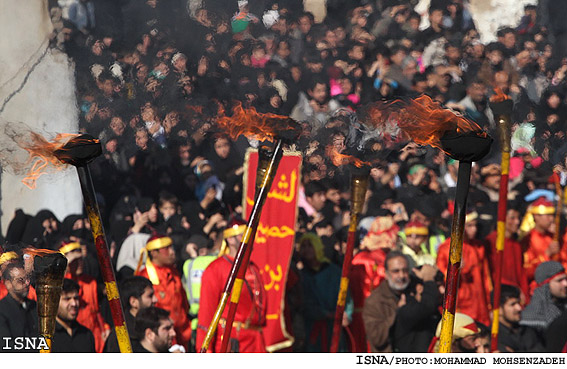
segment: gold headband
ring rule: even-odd
[[[530,212],[535,215],[548,215],[555,214],[555,209],[556,208],[543,205],[536,205],[538,206],[534,206],[530,207]]]
[[[0,257],[0,265],[1,265],[11,260],[17,259],[18,257],[18,256],[15,252],[11,251],[10,252],[6,252],[1,254]]]
[[[428,228],[424,227],[417,227],[413,226],[411,227],[405,228],[404,232],[406,235],[413,234],[423,236],[427,236],[429,232],[428,233]]]
[[[473,221],[478,219],[478,213],[475,211],[472,212],[466,215],[465,222],[466,223]]]
[[[81,244],[77,242],[72,242],[67,244],[66,244],[59,249],[60,252],[65,255],[66,254],[69,252],[76,250],[81,249]]]
[[[224,239],[242,234],[244,233],[246,229],[246,225],[236,225],[231,227],[224,230],[223,233],[223,237]]]
[[[151,251],[163,248],[170,246],[173,242],[171,238],[169,237],[160,237],[162,238],[157,238],[152,240],[147,243],[145,248],[147,251]]]

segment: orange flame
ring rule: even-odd
[[[243,108],[241,103],[234,105],[232,116],[225,116],[223,107],[219,108],[219,116],[217,120],[218,125],[229,134],[232,139],[236,140],[241,134],[251,139],[267,140],[273,142],[280,132],[292,130],[296,129],[297,123],[288,117],[269,113],[259,113],[253,108]]]
[[[333,164],[337,167],[353,163],[352,164],[361,169],[363,166],[370,166],[371,163],[361,160],[353,156],[339,153],[336,148],[331,145],[326,148],[326,154],[331,160]]]
[[[57,170],[63,169],[65,166],[54,154],[55,151],[63,146],[71,139],[79,135],[76,134],[59,134],[50,142],[38,133],[30,132],[32,142],[22,147],[29,153],[28,163],[31,163],[31,167],[27,175],[22,181],[22,183],[31,189],[35,189],[37,180],[41,175],[46,174],[46,167],[50,165]]]
[[[495,88],[494,90],[495,94],[494,95],[490,97],[490,102],[495,103],[503,102],[503,101],[512,99],[511,98],[511,97],[507,95],[499,88]]]
[[[455,131],[459,133],[474,132],[483,137],[487,137],[486,133],[474,122],[446,108],[426,95],[413,99],[396,100],[392,102],[379,101],[366,107],[366,114],[365,123],[385,132],[393,131],[397,128],[402,131],[397,133],[403,137],[399,139],[408,138],[421,145],[429,145],[441,149],[440,139],[447,131]]]
[[[29,255],[42,257],[47,255],[54,254],[61,254],[61,252],[56,250],[44,249],[29,248],[25,248],[24,250],[23,248],[23,253]]]

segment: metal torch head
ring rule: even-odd
[[[63,254],[59,252],[54,252],[41,255],[34,255],[34,271],[36,279],[36,285],[37,301],[39,324],[39,334],[45,337],[52,337],[55,330],[55,324],[65,272],[67,265],[67,260]]]
[[[370,171],[370,167],[365,166],[361,168],[353,168],[351,172],[351,212],[358,214],[362,213],[367,191]]]
[[[511,115],[513,111],[513,101],[510,99],[504,99],[506,100],[494,102],[496,101],[490,101],[489,105],[494,115],[500,115],[511,116]]]
[[[474,131],[463,132],[453,131],[447,131],[441,138],[440,140],[442,148],[450,157],[456,160],[469,162],[478,161],[489,153],[493,140],[486,132],[482,131],[478,132]]]
[[[54,154],[61,162],[75,166],[84,166],[102,154],[102,147],[99,140],[88,134],[82,134],[70,140],[62,147],[54,152]]]

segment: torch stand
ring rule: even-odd
[[[337,302],[333,327],[333,331],[330,352],[334,353],[338,352],[343,317],[349,283],[356,233],[359,217],[362,212],[368,185],[368,179],[369,173],[358,173],[351,176],[351,210],[350,221],[347,240],[347,245],[344,258],[339,292]]]
[[[205,353],[208,349],[220,321],[222,314],[231,295],[231,309],[227,318],[222,341],[221,352],[226,352],[231,332],[233,322],[240,296],[240,292],[243,286],[245,273],[247,268],[256,232],[260,219],[261,211],[269,192],[279,164],[283,154],[283,142],[280,138],[276,143],[270,159],[261,158],[264,155],[261,149],[260,154],[259,168],[257,177],[255,202],[244,234],[227,281],[224,288],[223,293],[208,329],[200,352]],[[260,175],[262,175],[260,185],[258,180]]]

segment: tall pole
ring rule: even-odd
[[[451,352],[452,341],[456,308],[459,273],[462,257],[463,238],[466,213],[467,196],[469,189],[472,163],[468,161],[460,161],[459,165],[455,199],[455,204],[451,232],[451,236],[448,268],[446,280],[446,290],[444,298],[441,330],[439,344],[439,353],[447,353]]]
[[[491,101],[491,107],[493,111],[497,116],[499,126],[501,147],[501,176],[499,194],[497,225],[496,254],[494,281],[493,302],[492,300],[493,316],[491,331],[491,352],[497,351],[498,345],[499,321],[499,313],[501,290],[501,284],[506,231],[507,200],[508,190],[510,160],[511,144],[511,116],[513,104],[512,100],[508,98],[500,102]]]
[[[342,272],[335,314],[330,352],[334,353],[338,352],[343,316],[345,309],[346,300],[350,277],[351,265],[353,257],[356,234],[356,230],[358,225],[359,217],[362,212],[363,207],[368,184],[368,174],[364,174],[352,175],[351,180],[351,209],[350,222],[348,231],[347,244],[342,268]]]
[[[110,253],[106,240],[101,217],[89,168],[87,164],[102,153],[102,148],[99,141],[93,137],[85,134],[76,137],[71,140],[61,148],[55,151],[54,155],[62,162],[73,165],[76,167],[87,213],[90,223],[93,237],[97,252],[97,256],[106,290],[106,293],[110,308],[119,347],[121,353],[132,353],[132,349],[129,335],[126,324],[114,273],[111,263]]]
[[[238,304],[246,270],[252,248],[252,244],[260,219],[261,211],[266,199],[283,153],[283,140],[277,140],[264,180],[259,191],[240,245],[218,305],[208,329],[200,352],[205,353],[208,349],[215,333],[223,312],[229,300],[230,295],[232,304]],[[223,338],[229,339],[232,326],[232,322],[227,321]]]

